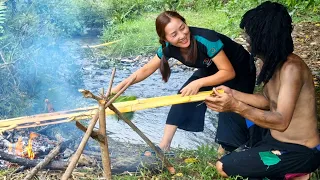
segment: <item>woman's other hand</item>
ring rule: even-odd
[[[181,95],[184,96],[194,95],[198,93],[200,88],[202,87],[199,81],[197,80],[191,82],[180,91]]]

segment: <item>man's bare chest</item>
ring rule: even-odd
[[[280,82],[273,79],[271,79],[266,85],[264,89],[265,96],[269,99],[270,105],[271,110],[275,110],[277,109],[277,105],[279,93],[280,87]]]

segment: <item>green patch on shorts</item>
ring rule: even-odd
[[[269,151],[265,151],[267,152],[259,152],[260,157],[264,164],[268,166],[269,167],[270,165],[274,165],[280,162],[281,160],[277,155]]]

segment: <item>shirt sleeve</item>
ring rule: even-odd
[[[159,58],[160,60],[162,58],[163,54],[162,46],[160,46],[157,51],[157,55]]]
[[[207,54],[209,58],[213,58],[214,57],[223,49],[224,45],[220,39],[214,40],[216,41],[209,40],[201,36],[197,36],[199,35],[195,36],[195,39],[206,47]]]

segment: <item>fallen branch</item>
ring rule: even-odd
[[[24,179],[25,180],[29,180],[33,178],[33,176],[35,176],[37,172],[47,165],[59,152],[60,148],[60,144],[52,150],[45,158],[44,160],[34,167],[31,171]]]

